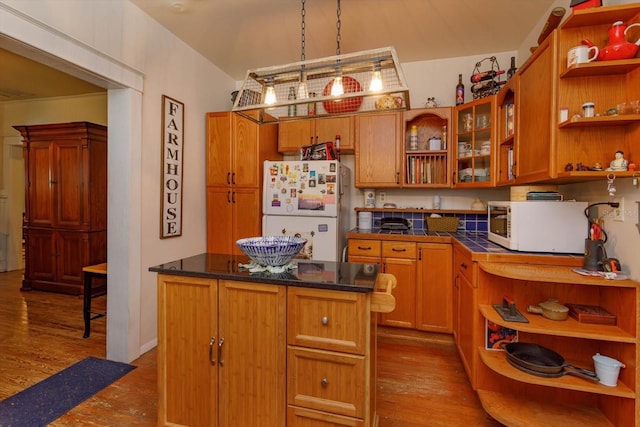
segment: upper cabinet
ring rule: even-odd
[[[501,106],[507,104],[512,95],[515,101],[515,129],[513,142],[501,138],[499,148],[498,184],[546,182],[568,183],[602,178],[611,173],[620,176],[631,176],[634,171],[606,171],[618,150],[623,151],[627,160],[634,161],[633,144],[640,139],[640,114],[634,111],[615,111],[617,105],[640,99],[640,58],[618,59],[599,58],[591,62],[568,65],[567,57],[570,50],[588,40],[601,49],[610,44],[609,34],[615,21],[621,21],[626,26],[640,21],[640,5],[636,4],[593,8],[573,11],[563,24],[540,44],[533,54],[519,70],[512,88],[503,87]],[[583,117],[583,104],[592,102],[595,106],[594,117]],[[513,177],[509,177],[508,149],[512,144],[514,160],[511,170]],[[633,28],[627,35],[627,39],[635,41],[640,37],[640,29]]]
[[[448,154],[451,143],[450,136],[452,109],[445,106],[445,108],[434,108],[410,110],[403,113],[403,138],[401,142],[404,161],[403,185],[405,188],[432,187],[451,187],[451,172],[450,159]]]
[[[341,152],[352,153],[354,149],[354,128],[355,118],[352,116],[339,116],[337,117],[327,117],[315,119],[288,121],[284,120],[280,122],[278,129],[278,151],[281,153],[299,153],[302,146],[325,142],[329,141],[334,142],[337,135],[340,135],[340,148]]]
[[[356,116],[355,184],[355,188],[381,188],[400,187],[402,170],[401,161],[402,156],[400,151],[402,130],[402,113],[389,112],[389,113],[368,114]]]
[[[454,130],[455,136],[452,149],[453,157],[453,182],[455,187],[489,187],[495,185],[495,165],[493,160],[495,155],[495,127],[494,120],[496,116],[495,108],[496,104],[496,95],[492,95],[456,107],[455,112]]]
[[[606,170],[618,149],[622,150],[628,160],[638,162],[637,144],[640,139],[640,116],[639,112],[617,111],[616,115],[606,114],[621,104],[640,99],[640,58],[610,60],[606,58],[567,67],[567,55],[570,49],[581,44],[584,39],[589,40],[601,50],[616,41],[610,39],[610,32],[615,21],[621,21],[625,26],[640,22],[640,3],[589,9],[575,11],[558,29],[558,61],[556,72],[558,76],[558,108],[568,108],[568,119],[560,122],[558,128],[553,176],[569,181],[590,178],[600,178],[612,172],[593,170],[600,166]],[[595,103],[595,116],[588,118],[574,116],[582,113],[582,105],[588,102]],[[640,36],[640,28],[632,28],[626,35],[626,39],[636,41]],[[631,176],[633,172],[615,172],[619,176]]]
[[[555,162],[557,112],[555,66],[558,57],[556,44],[557,36],[555,31],[539,45],[532,56],[520,69],[516,75],[515,90],[518,100],[515,109],[516,124],[514,153],[515,157],[513,172],[514,178],[517,183],[533,182],[553,178],[553,166]],[[507,86],[502,90],[510,90]],[[505,163],[501,160],[501,165]]]
[[[497,95],[497,116],[495,120],[497,128],[497,147],[495,157],[495,161],[497,169],[496,174],[496,181],[497,185],[509,185],[514,183],[516,170],[516,146],[515,142],[516,138],[515,132],[516,126],[516,93],[515,89],[517,78],[511,78],[506,83]]]

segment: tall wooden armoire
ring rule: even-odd
[[[14,126],[21,134],[23,139],[26,197],[23,229],[25,240],[25,269],[22,290],[43,290],[77,295],[82,293],[82,267],[107,261],[107,127],[87,122],[65,123],[22,126]]]

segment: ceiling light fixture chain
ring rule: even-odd
[[[341,1],[337,0],[337,25],[336,23],[337,31],[337,35],[336,40],[337,44],[336,53],[338,55],[340,55],[341,51],[340,45],[341,39]]]
[[[306,13],[305,6],[306,0],[302,0],[301,17],[301,61],[305,61],[305,34],[306,24],[305,19]]]

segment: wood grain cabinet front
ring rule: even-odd
[[[256,425],[257,419],[262,425],[285,427],[286,416],[286,290],[283,286],[177,276],[158,275],[158,426],[223,427]]]
[[[40,125],[14,126],[22,135],[26,181],[25,190],[24,234],[25,238],[25,272],[22,290],[38,289],[78,295],[82,292],[82,266],[106,262],[107,246],[107,127],[87,122],[72,122]]]
[[[375,315],[371,313],[371,303],[369,294],[293,287],[288,287],[288,347],[287,380],[288,426],[353,426],[374,427],[375,423],[375,362],[376,328]]]
[[[281,153],[298,154],[302,146],[326,142],[335,142],[336,135],[340,135],[340,149],[342,153],[353,153],[354,147],[354,130],[355,116],[341,116],[339,117],[326,117],[315,119],[300,120],[288,122],[285,120],[278,125],[278,151]]]

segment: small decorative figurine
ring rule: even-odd
[[[625,171],[627,170],[628,162],[624,157],[624,152],[620,150],[619,150],[617,151],[616,151],[614,160],[611,161],[610,166],[610,167],[606,169],[609,171]]]
[[[567,163],[565,166],[565,171],[570,172],[568,171],[573,171],[574,167],[572,163]]]
[[[426,108],[434,108],[438,106],[437,101],[436,103],[435,97],[429,97],[426,102],[425,105]]]

